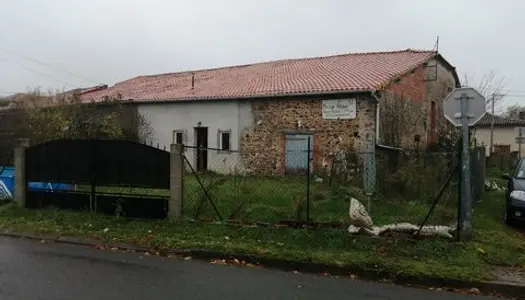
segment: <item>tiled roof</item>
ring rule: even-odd
[[[246,98],[272,96],[297,95],[378,90],[396,78],[408,72],[437,55],[435,51],[414,50],[408,49],[399,51],[344,54],[324,57],[280,60],[246,65],[194,71],[146,76],[141,76],[118,83],[106,89],[86,93],[81,97],[87,101],[100,101],[107,97],[125,100],[144,101],[225,99]],[[192,90],[192,79],[194,75],[194,87]]]
[[[494,125],[497,126],[525,126],[525,120],[513,119],[511,119],[503,117],[496,115],[494,115]],[[492,121],[492,117],[493,115],[489,113],[485,113],[485,115],[474,125],[477,126],[490,126]]]

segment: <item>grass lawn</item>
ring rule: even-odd
[[[460,244],[443,240],[427,240],[417,241],[373,239],[348,235],[344,229],[279,229],[275,228],[231,227],[223,225],[200,225],[185,223],[177,224],[166,221],[138,221],[86,213],[77,213],[54,210],[32,210],[20,209],[10,205],[1,207],[0,218],[0,228],[26,232],[48,233],[95,238],[105,241],[115,241],[138,244],[156,249],[183,248],[202,248],[233,253],[240,253],[264,256],[270,258],[318,262],[343,266],[347,265],[372,266],[377,271],[387,271],[394,274],[419,275],[430,275],[451,278],[474,279],[492,279],[491,271],[494,266],[525,266],[525,237],[520,233],[504,226],[501,220],[503,213],[503,194],[494,192],[486,195],[484,201],[476,208],[474,217],[475,241]]]
[[[223,218],[257,221],[276,222],[284,219],[291,220],[306,220],[307,200],[307,188],[306,177],[283,177],[279,178],[218,176],[201,176],[200,180]],[[360,189],[338,184],[319,183],[312,180],[310,184],[309,202],[310,219],[317,222],[348,221],[348,214],[350,197],[358,198],[366,207],[368,199]],[[421,222],[431,207],[431,199],[420,199],[413,201],[397,198],[373,197],[371,215],[375,222],[381,225],[396,222],[408,222],[417,223]],[[197,216],[215,218],[216,214],[212,206],[206,197],[201,186],[194,176],[189,176],[185,178],[184,205],[184,210],[188,216]],[[429,224],[450,225],[456,221],[457,206],[454,198],[449,196],[439,204],[429,220]]]
[[[191,175],[184,178],[184,205],[183,209],[185,217],[192,219],[205,218],[218,219],[216,213],[206,195],[205,190],[215,205],[222,218],[246,221],[258,221],[274,223],[284,220],[294,220],[305,221],[307,208],[307,180],[306,176],[294,177],[261,177],[206,175],[200,175],[198,181],[195,176]],[[310,184],[309,201],[310,220],[317,222],[348,222],[349,201],[352,196],[360,201],[367,207],[368,199],[360,189],[339,184],[320,183],[312,180]],[[372,197],[371,210],[370,214],[376,224],[381,225],[399,222],[407,222],[418,224],[423,220],[431,207],[432,199],[407,200],[398,195],[392,198],[384,197]],[[430,217],[427,224],[440,225],[455,225],[456,221],[457,209],[455,194],[446,193]],[[105,187],[97,187],[97,191],[104,192],[130,194],[145,194],[168,197],[169,190]]]

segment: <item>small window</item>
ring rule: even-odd
[[[230,151],[231,149],[231,142],[230,140],[231,136],[230,131],[219,130],[219,149],[225,151]]]
[[[172,143],[175,144],[183,144],[184,142],[184,132],[181,130],[174,130],[173,132],[173,136]]]

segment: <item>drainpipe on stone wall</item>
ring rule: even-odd
[[[372,91],[371,93],[372,97],[376,100],[376,120],[375,129],[376,139],[375,137],[376,143],[376,147],[383,148],[383,149],[399,151],[404,153],[404,149],[395,147],[379,144],[380,138],[380,125],[379,127],[380,121],[380,97],[377,92],[378,91]]]

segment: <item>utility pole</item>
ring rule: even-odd
[[[495,114],[495,93],[492,94],[491,109],[491,123],[490,136],[489,155],[493,153],[493,146],[494,132]]]
[[[491,122],[490,141],[489,155],[493,153],[494,139],[494,133],[495,113],[495,105],[496,97],[501,97],[505,96],[505,94],[495,93],[496,92],[492,93],[491,108]],[[498,100],[502,99],[503,98],[499,98]]]

